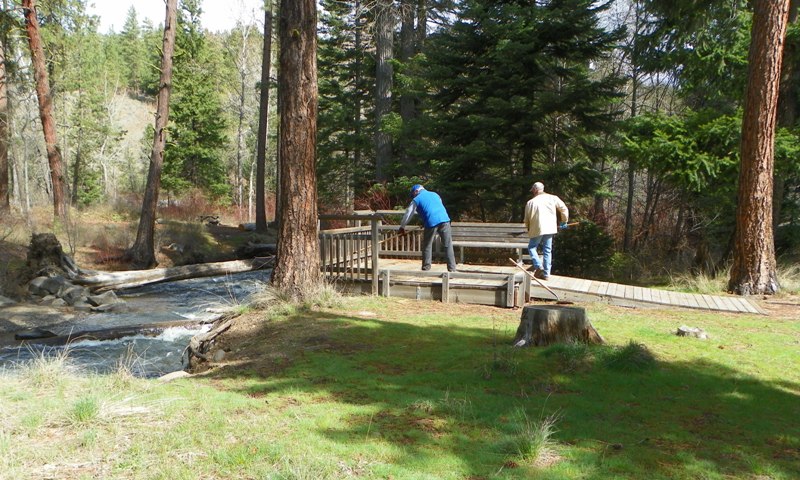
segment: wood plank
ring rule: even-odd
[[[633,299],[633,289],[634,287],[630,285],[625,285],[624,288],[624,298],[627,299]]]
[[[592,284],[592,281],[587,279],[583,279],[578,291],[582,293],[588,293],[589,290]]]
[[[601,296],[606,296],[610,283],[608,282],[600,282],[600,283],[597,294]]]
[[[728,298],[723,296],[718,296],[717,299],[718,303],[720,306],[720,310],[725,311],[737,311],[737,309],[736,308]]]
[[[653,302],[652,301],[652,289],[648,288],[643,288],[642,297],[643,301],[649,303]]]
[[[683,295],[685,296],[686,302],[686,306],[690,307],[691,308],[699,308],[699,304],[696,298],[696,295],[691,293],[684,293]]]
[[[747,308],[744,303],[744,299],[741,297],[735,297],[731,299],[738,310],[739,312],[744,313],[749,313]]]
[[[710,295],[706,294],[702,294],[701,297],[703,301],[704,306],[703,308],[711,310],[715,309],[714,305],[713,300]]]
[[[742,302],[747,310],[748,313],[752,313],[761,314],[761,313],[749,299],[747,299],[741,298]]]
[[[643,299],[643,295],[642,288],[637,286],[634,286],[633,291],[633,296],[634,300],[638,301],[642,301]]]
[[[677,301],[674,292],[666,290],[662,292],[662,298],[665,298],[666,301],[664,303],[668,305],[676,305]]]
[[[655,289],[651,289],[651,296],[652,302],[658,305],[662,305],[665,303],[664,298],[664,294],[663,290],[653,288]]]
[[[690,295],[686,293],[682,292],[676,292],[676,295],[678,299],[679,303],[680,306],[686,308],[690,308],[691,304]]]
[[[515,306],[514,298],[515,288],[515,274],[509,274],[507,278],[507,288],[506,303],[506,307],[510,308]]]
[[[726,308],[720,297],[717,295],[709,295],[709,299],[710,299],[713,305],[713,309],[715,310],[722,311],[726,310]]]

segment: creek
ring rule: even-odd
[[[123,366],[136,376],[152,378],[183,369],[185,365],[184,351],[193,336],[208,330],[212,321],[218,318],[225,311],[248,302],[251,295],[261,290],[269,279],[270,270],[259,270],[224,276],[199,278],[156,284],[117,292],[118,297],[126,302],[125,312],[89,313],[55,325],[41,327],[59,336],[72,335],[76,332],[126,332],[125,336],[111,340],[81,340],[53,346],[47,339],[27,341],[22,345],[0,347],[0,370],[15,370],[32,361],[52,356],[65,356],[70,365],[82,370],[102,374],[112,372]]]

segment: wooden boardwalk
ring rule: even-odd
[[[604,302],[612,305],[645,308],[668,308],[673,307],[735,313],[766,314],[757,303],[748,298],[730,295],[693,294],[553,275],[545,284],[558,295],[558,299],[526,274],[515,267],[460,264],[458,273],[447,275],[445,265],[435,263],[429,272],[420,272],[418,260],[381,259],[380,267],[381,277],[380,294],[384,296],[399,296],[408,298],[431,299],[452,302],[474,303],[513,307],[523,305],[531,299],[568,301],[573,302]]]

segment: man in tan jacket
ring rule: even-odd
[[[551,271],[552,249],[552,241],[559,228],[565,229],[569,218],[569,212],[564,202],[557,196],[545,193],[544,186],[541,182],[535,182],[531,188],[532,198],[527,202],[524,217],[524,222],[530,239],[528,247],[532,262],[531,269],[537,277],[544,280],[548,279]],[[540,259],[536,248],[542,244],[542,259]]]

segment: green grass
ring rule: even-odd
[[[269,319],[246,339],[265,348],[263,360],[249,359],[210,374],[167,383],[133,378],[123,370],[111,376],[80,375],[69,369],[40,369],[38,374],[3,375],[0,393],[0,478],[42,478],[187,479],[339,479],[343,478],[446,479],[696,479],[790,479],[800,477],[800,374],[797,364],[800,322],[754,316],[683,311],[634,310],[587,304],[591,321],[609,343],[603,346],[566,345],[523,349],[510,348],[520,311],[387,299],[345,299],[337,308],[285,310],[285,317],[249,312]],[[711,337],[707,340],[678,337],[673,332],[682,324],[703,328]]]

